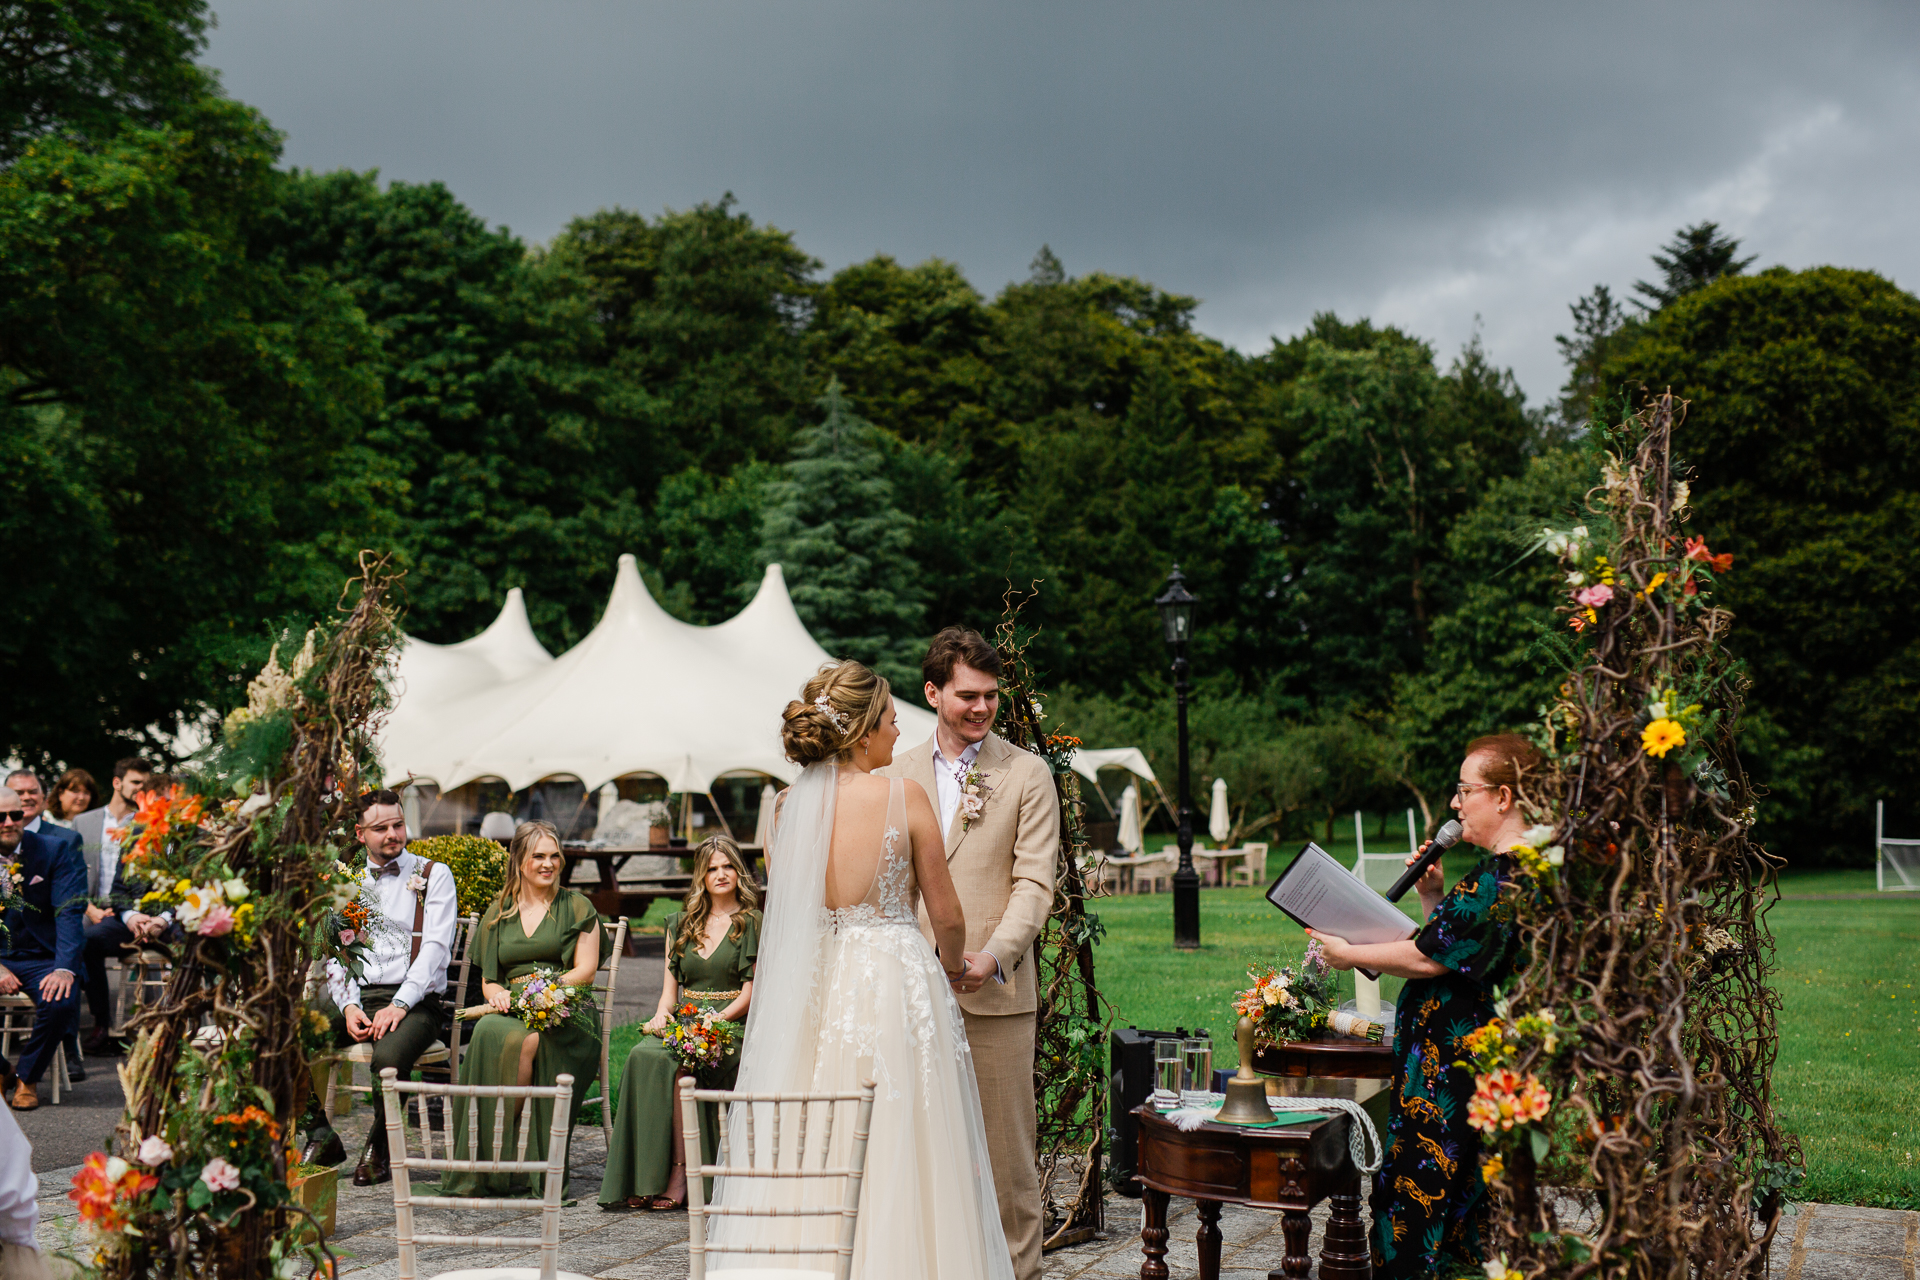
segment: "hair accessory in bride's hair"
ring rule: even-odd
[[[815,698],[814,705],[826,714],[842,732],[846,730],[850,721],[850,717],[847,713],[836,710],[831,704],[827,695],[823,693]]]

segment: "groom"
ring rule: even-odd
[[[1040,757],[1012,747],[991,731],[998,705],[999,655],[977,631],[950,626],[935,636],[923,661],[924,694],[939,718],[933,738],[905,753],[881,773],[916,780],[938,804],[949,866],[967,920],[965,972],[952,982],[963,1013],[978,1082],[1000,1214],[1017,1280],[1037,1280],[1041,1273],[1042,1205],[1035,1156],[1036,1117],[1033,1077],[1038,996],[1034,944],[1052,909],[1059,836],[1059,808],[1051,774]]]

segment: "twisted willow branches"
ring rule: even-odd
[[[1586,499],[1596,536],[1581,527],[1554,537],[1575,598],[1564,612],[1584,645],[1540,731],[1550,765],[1527,783],[1525,801],[1564,858],[1556,873],[1542,862],[1520,915],[1533,957],[1510,994],[1508,1026],[1533,1030],[1510,1038],[1513,1069],[1547,1085],[1554,1107],[1535,1132],[1494,1136],[1502,1160],[1490,1165],[1498,1247],[1528,1276],[1721,1277],[1760,1275],[1800,1153],[1773,1121],[1770,1076],[1777,1049],[1771,939],[1764,922],[1780,862],[1750,840],[1753,794],[1736,755],[1734,729],[1746,680],[1718,645],[1732,618],[1707,603],[1715,573],[1731,572],[1731,556],[1713,556],[1701,538],[1682,539],[1686,488],[1672,473],[1671,438],[1685,407],[1666,394],[1608,434],[1603,481]],[[1538,1192],[1543,1185],[1578,1188],[1592,1217],[1583,1231],[1559,1218],[1563,1201]]]

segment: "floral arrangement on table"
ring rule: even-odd
[[[593,990],[590,984],[569,984],[562,981],[559,973],[551,968],[541,968],[513,984],[510,1005],[510,1012],[532,1031],[544,1031],[572,1024],[591,1033],[598,1033],[597,1012],[592,1000]]]
[[[457,912],[461,917],[482,915],[499,893],[505,882],[508,858],[506,849],[498,842],[473,835],[448,834],[409,841],[408,850],[421,857],[446,865],[454,877],[457,895]]]
[[[1254,965],[1249,968],[1250,989],[1237,993],[1233,1003],[1234,1012],[1253,1021],[1257,1041],[1268,1044],[1311,1039],[1327,1031],[1380,1043],[1384,1036],[1384,1025],[1338,1010],[1333,972],[1319,943],[1310,941],[1299,966]]]
[[[70,1194],[87,1229],[75,1249],[88,1273],[117,1280],[164,1275],[296,1277],[332,1272],[333,1259],[288,1180],[295,1162],[285,1121],[302,1112],[311,1083],[307,1053],[326,1038],[325,1018],[302,1003],[310,965],[326,958],[354,964],[365,949],[361,878],[339,861],[352,844],[354,798],[379,782],[372,750],[379,717],[389,700],[381,676],[400,633],[388,599],[395,580],[370,556],[345,595],[339,620],[307,633],[291,665],[282,665],[278,644],[212,746],[177,770],[179,784],[147,798],[127,825],[125,865],[148,882],[147,911],[171,910],[183,933],[163,944],[174,970],[162,993],[131,1020],[132,1043],[118,1072],[128,1101],[109,1148],[92,1154],[73,1178]]]
[[[689,1001],[681,1004],[673,1010],[668,1022],[657,1033],[682,1066],[697,1073],[719,1066],[733,1046],[737,1035],[735,1024],[719,1018],[714,1012]]]

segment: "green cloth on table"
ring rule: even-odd
[[[564,888],[530,936],[524,932],[518,910],[493,905],[481,920],[474,940],[484,981],[513,989],[513,979],[545,967],[563,975],[574,966],[578,939],[601,925],[595,908],[584,895]],[[600,1034],[571,1023],[540,1033],[530,1084],[550,1087],[561,1073],[574,1076],[568,1127],[570,1135],[589,1087],[599,1074]],[[462,1084],[509,1085],[517,1083],[522,1046],[529,1029],[513,1015],[488,1013],[476,1023],[461,1062]],[[442,1180],[440,1194],[454,1196],[538,1196],[543,1190],[526,1174],[450,1173]],[[470,1155],[467,1099],[449,1099],[454,1115],[454,1152],[457,1159],[492,1159],[495,1100],[478,1099],[478,1143]],[[545,1161],[552,1118],[551,1100],[533,1101],[525,1160]],[[502,1138],[501,1159],[514,1159],[518,1124]],[[600,957],[605,960],[609,943],[604,930],[600,932]]]
[[[660,1038],[647,1034],[631,1050],[623,1071],[613,1133],[598,1203],[615,1206],[630,1198],[665,1194],[673,1163],[673,1111],[679,1104],[676,1089],[679,1061]],[[744,912],[739,937],[724,937],[709,956],[702,957],[693,945],[681,946],[678,942],[683,913],[673,914],[666,922],[669,972],[681,993],[737,991],[750,982],[757,954],[759,913]],[[697,1082],[701,1088],[731,1089],[737,1076],[744,1029],[736,1023],[733,1047],[719,1065],[699,1075]],[[702,1159],[711,1162],[717,1149],[717,1109],[713,1103],[700,1105]],[[701,1008],[718,1009],[733,1003],[733,997],[717,1000],[694,1000]]]

